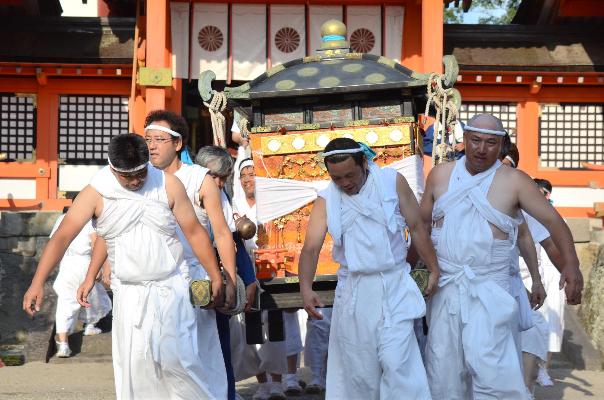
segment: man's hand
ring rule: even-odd
[[[306,290],[301,292],[303,300],[304,308],[307,312],[311,318],[321,320],[323,319],[323,315],[316,310],[316,306],[321,308],[325,306],[321,302],[319,297],[315,291],[311,290]]]
[[[80,286],[77,291],[76,298],[77,302],[83,307],[88,308],[92,307],[88,301],[88,296],[95,284],[95,281],[87,278]]]
[[[533,279],[531,291],[529,296],[531,307],[535,310],[539,309],[543,304],[546,297],[546,293],[541,281]]]
[[[245,307],[244,312],[250,312],[253,305],[257,289],[257,282],[253,282],[246,287],[246,303]]]
[[[223,280],[221,279],[217,279],[212,281],[211,280],[212,295],[212,299],[211,299],[214,306],[214,308],[221,308],[223,305],[223,296],[222,298],[224,288],[223,287]]]
[[[440,271],[435,271],[429,273],[428,285],[424,293],[424,297],[429,298],[435,293],[438,288],[438,284],[440,275]]]
[[[226,285],[225,290],[225,294],[224,303],[222,307],[221,306],[222,311],[228,311],[232,309],[236,306],[237,299],[235,283],[232,281],[228,273],[224,273],[224,277]]]
[[[583,277],[578,267],[574,266],[574,267],[567,266],[561,271],[561,275],[559,285],[560,290],[565,289],[565,291],[568,305],[576,305],[581,303],[583,286],[584,286]]]
[[[43,302],[44,290],[43,285],[36,285],[32,284],[27,291],[24,296],[23,301],[23,310],[28,314],[33,317],[35,313],[40,311]]]

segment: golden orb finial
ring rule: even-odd
[[[329,35],[344,36],[344,41],[347,33],[347,29],[345,24],[338,20],[332,19],[325,22],[321,27],[321,36],[323,37]]]
[[[321,27],[321,32],[322,40],[321,49],[347,48],[350,46],[346,40],[347,29],[345,24],[338,20],[332,19],[325,22]]]

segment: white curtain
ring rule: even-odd
[[[223,80],[227,79],[228,57],[228,8],[227,4],[212,3],[195,3],[193,11],[194,13],[192,35],[191,39],[192,43],[191,66],[191,78],[197,79],[201,71],[212,70],[216,75],[218,80]]]
[[[385,30],[384,28],[385,35],[384,39],[385,43],[385,52],[384,56],[399,62],[402,58],[403,34],[404,7],[400,6],[385,6]]]
[[[361,38],[366,44],[371,38],[373,43],[372,47],[364,47],[364,52],[376,55],[381,55],[381,44],[382,40],[381,25],[381,6],[347,6],[347,25],[348,39],[351,43],[351,49],[358,50],[354,45],[355,39]]]
[[[305,9],[304,5],[279,5],[275,4],[270,6],[270,23],[271,59],[272,65],[282,64],[288,61],[299,58],[303,58],[306,54],[305,21]],[[297,38],[297,47],[294,46]]]
[[[288,214],[314,201],[319,191],[327,187],[329,180],[315,181],[302,181],[287,179],[256,177],[256,196],[257,218],[260,223],[265,223],[274,219]],[[396,170],[405,177],[418,200],[421,199],[424,190],[423,165],[421,157],[417,156],[412,156],[393,163],[387,166]]]
[[[238,80],[251,80],[266,71],[266,5],[262,4],[232,4],[232,11],[233,55],[233,79]]]
[[[188,78],[189,55],[189,5],[185,3],[170,2],[172,55],[172,72],[174,77],[184,79]]]

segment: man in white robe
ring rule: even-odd
[[[111,301],[104,287],[99,283],[95,283],[90,295],[91,308],[82,308],[76,299],[76,294],[80,284],[84,281],[90,261],[93,245],[96,238],[96,233],[92,221],[88,221],[84,227],[78,234],[66,251],[60,263],[60,269],[52,286],[57,296],[57,305],[55,318],[57,337],[57,357],[68,357],[72,354],[68,344],[68,335],[73,331],[76,321],[80,320],[85,324],[84,335],[94,335],[102,332],[94,325],[111,311]],[[50,235],[51,238],[57,230],[63,220],[67,209],[56,221]]]
[[[286,341],[271,342],[266,335],[264,344],[247,344],[245,334],[245,320],[242,314],[230,320],[231,332],[231,343],[234,367],[236,379],[241,380],[255,375],[259,384],[257,391],[253,396],[253,400],[280,399],[286,399],[282,386],[282,375],[287,372],[286,354]],[[233,211],[236,218],[245,216],[259,227],[256,212],[255,185],[255,177],[252,160],[244,157],[241,147],[235,165],[235,171],[233,207]],[[253,238],[243,241],[250,258],[254,260],[254,251],[257,247],[257,231]],[[262,317],[263,323],[266,324],[268,320],[268,314],[264,310]]]
[[[416,199],[403,176],[389,168],[380,168],[371,161],[375,153],[365,146],[347,138],[337,138],[328,143],[323,154],[328,172],[332,180],[327,189],[319,193],[312,210],[299,263],[300,288],[306,310],[312,318],[323,318],[316,308],[322,305],[312,286],[320,251],[328,230],[333,240],[332,258],[339,263],[338,280],[332,315],[326,385],[326,399],[394,399],[404,397],[412,399],[431,399],[427,380],[413,326],[413,320],[425,314],[425,302],[417,286],[409,274],[410,267],[406,260],[407,249],[403,234],[405,226],[409,227],[412,236],[416,242],[418,252],[425,261],[431,273],[426,294],[430,295],[436,287],[439,272],[433,246],[421,221]]]
[[[510,293],[509,273],[512,253],[516,243],[520,209],[524,209],[547,227],[564,257],[567,289],[580,299],[581,284],[577,258],[570,232],[558,213],[544,200],[530,178],[522,172],[511,168],[502,168],[498,158],[501,151],[502,139],[506,134],[500,121],[495,116],[483,114],[472,118],[465,127],[464,139],[466,156],[458,161],[439,165],[430,172],[421,206],[422,216],[426,223],[432,225],[432,239],[435,244],[441,271],[440,288],[429,304],[428,317],[429,332],[426,353],[426,366],[432,397],[439,399],[527,399],[527,394],[513,336],[518,320],[517,305]],[[543,292],[537,291],[532,294],[532,303],[539,306],[543,301]]]
[[[153,166],[165,172],[173,174],[182,182],[200,223],[211,235],[217,249],[221,263],[232,280],[236,280],[235,248],[232,236],[222,208],[221,190],[209,174],[209,169],[193,163],[186,147],[189,137],[188,125],[182,116],[167,110],[154,110],[145,119],[145,137]],[[235,399],[235,382],[233,378],[231,362],[228,355],[222,356],[219,337],[220,331],[220,323],[214,310],[197,309],[198,328],[200,357],[206,369],[213,371],[216,376],[211,378],[209,382],[219,382],[226,368],[228,383],[228,396],[224,392],[223,385],[210,385],[217,398]],[[207,275],[179,228],[178,234],[184,248],[184,265],[183,272],[189,279],[207,279]],[[225,308],[229,308],[235,300],[233,294],[229,293],[225,302]]]
[[[182,184],[178,179],[155,168],[148,163],[149,153],[144,138],[134,134],[124,134],[113,137],[108,147],[109,165],[98,172],[87,187],[78,196],[60,227],[46,247],[31,285],[24,297],[23,309],[32,315],[39,310],[43,299],[43,283],[72,240],[90,218],[97,216],[98,246],[105,246],[112,269],[112,288],[114,292],[114,303],[112,349],[117,399],[215,399],[209,388],[210,383],[197,352],[197,325],[194,311],[190,303],[187,281],[180,271],[183,263],[183,249],[177,235],[177,227],[181,228],[195,254],[210,276],[214,301],[220,307],[224,283],[207,233],[199,223]],[[87,299],[100,265],[91,265],[85,280],[78,291],[78,301],[84,306],[89,306]],[[233,284],[227,279],[227,285]]]

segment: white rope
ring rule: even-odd
[[[222,112],[226,109],[227,101],[226,95],[222,92],[218,92],[214,90],[210,103],[202,103],[209,109],[212,124],[214,145],[226,148],[225,129],[225,118]]]
[[[430,106],[433,105],[436,111],[435,120],[432,156],[432,165],[435,165],[437,161],[442,162],[446,160],[449,153],[453,152],[453,148],[457,144],[455,136],[453,133],[458,116],[458,109],[453,101],[452,88],[447,89],[443,88],[442,83],[444,79],[443,75],[432,73],[428,79],[427,88],[427,93],[428,97],[425,110],[424,117],[428,118]],[[440,124],[442,131],[440,143],[438,140],[437,122]],[[452,137],[452,144],[448,144],[448,137]]]

